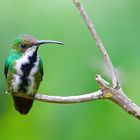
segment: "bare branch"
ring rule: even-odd
[[[96,80],[101,89],[95,92],[87,94],[82,95],[68,96],[53,96],[38,94],[33,95],[35,96],[30,97],[25,94],[26,95],[19,95],[17,94],[12,96],[18,96],[30,99],[44,102],[53,103],[66,104],[77,103],[93,101],[99,99],[108,99],[114,102],[120,106],[123,109],[130,114],[139,119],[140,119],[140,108],[124,94],[123,91],[114,89],[115,88],[110,87],[108,82],[107,82],[99,75],[97,75],[96,78]]]
[[[103,93],[103,98],[109,99],[116,103],[117,104],[127,112],[132,115],[139,119],[140,119],[140,107],[138,106],[132,101],[128,98],[120,87],[120,84],[115,72],[113,65],[109,56],[98,34],[96,31],[94,26],[88,16],[84,8],[80,2],[80,0],[73,0],[73,1],[75,5],[79,11],[81,15],[93,37],[99,49],[100,49],[106,63],[110,72],[112,78],[113,88],[111,88],[107,82],[98,75],[96,76],[96,80],[100,87]]]
[[[82,95],[68,96],[53,96],[38,94],[33,95],[35,96],[29,97],[29,96],[25,94],[26,95],[19,95],[17,94],[12,96],[18,96],[30,99],[44,102],[53,103],[66,104],[77,103],[93,101],[99,99],[108,99],[114,102],[120,106],[123,109],[130,114],[139,119],[140,119],[140,108],[124,94],[123,91],[114,89],[115,88],[110,87],[108,82],[107,82],[99,75],[97,75],[96,78],[96,80],[101,89],[95,92],[87,94]]]
[[[119,88],[119,83],[118,79],[114,70],[114,68],[112,64],[111,60],[102,42],[97,32],[96,31],[94,26],[88,16],[84,8],[80,2],[80,0],[73,0],[73,1],[75,5],[79,11],[88,28],[92,35],[92,36],[94,39],[104,58],[105,61],[111,74],[112,79],[113,87],[118,88]]]
[[[40,94],[35,94],[34,96],[30,97],[25,94],[26,95],[19,95],[17,94],[13,96],[18,96],[34,100],[36,100],[44,102],[55,103],[66,104],[75,103],[86,102],[95,100],[100,99],[104,98],[103,97],[103,94],[101,90],[91,93],[82,95],[68,96],[52,96]]]

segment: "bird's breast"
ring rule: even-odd
[[[38,56],[36,48],[33,49],[33,48],[29,50],[22,55],[20,59],[16,60],[14,68],[15,70],[15,74],[13,74],[12,87],[13,87],[14,93],[18,93],[33,94],[34,92],[36,87],[35,86],[35,76],[34,78],[35,74],[38,72],[39,58],[39,54]]]

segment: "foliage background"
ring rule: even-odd
[[[23,116],[14,110],[12,98],[4,94],[6,90],[6,82],[4,79],[3,69],[5,60],[9,53],[12,40],[18,35],[22,33],[32,34],[34,36],[39,39],[50,39],[59,40],[65,42],[65,46],[48,45],[40,48],[39,52],[43,60],[45,73],[44,78],[39,90],[40,93],[45,93],[51,95],[77,95],[91,92],[97,89],[97,87],[94,79],[97,72],[107,78],[103,59],[83,21],[73,3],[72,0],[67,1],[63,0],[26,0],[22,1],[16,0],[8,1],[10,0],[0,0],[0,54],[1,58],[0,65],[0,73],[1,77],[0,86],[0,139],[11,140],[39,140],[89,140],[96,139],[100,140],[104,139],[117,140],[140,140],[140,122],[135,118],[130,116],[117,106],[108,101],[100,100],[100,101],[69,105],[63,105],[35,102],[33,108],[27,116]],[[85,0],[87,1],[81,0],[101,37],[111,57],[114,64],[117,69],[124,89],[127,95],[137,103],[140,104],[140,98],[139,89],[140,77],[139,73],[140,69],[140,63],[139,59],[140,49],[140,0],[106,0],[108,1],[100,0]]]

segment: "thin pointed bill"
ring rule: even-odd
[[[49,40],[38,40],[37,43],[37,45],[48,44],[57,44],[64,45],[64,43],[59,41]]]

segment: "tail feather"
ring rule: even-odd
[[[33,100],[21,97],[11,96],[13,97],[15,109],[22,114],[27,114],[30,110],[32,106],[33,102]]]

